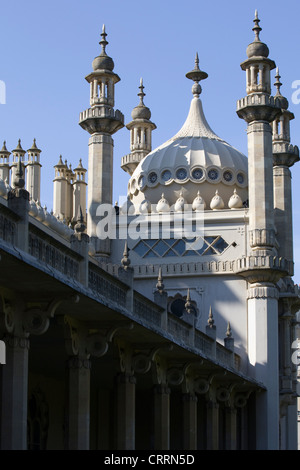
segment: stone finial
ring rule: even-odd
[[[106,55],[106,53],[105,49],[108,43],[106,40],[107,33],[106,33],[105,29],[105,25],[103,24],[101,35],[102,38],[100,42],[99,43],[102,47],[102,53],[100,54],[105,55]]]
[[[207,323],[209,328],[213,328],[214,326],[214,322],[212,310],[212,307],[210,306],[208,319]]]
[[[253,21],[255,25],[252,29],[254,31],[255,35],[255,41],[260,41],[259,34],[262,29],[259,25],[260,19],[258,17],[258,12],[256,8],[255,13],[255,17]]]
[[[74,229],[76,233],[84,233],[86,229],[86,226],[84,222],[84,219],[81,206],[79,206],[78,213],[77,223],[75,224]]]
[[[158,277],[156,287],[157,290],[161,295],[164,291],[164,285],[162,275],[162,270],[160,266],[158,273]]]
[[[188,288],[186,300],[185,307],[186,312],[189,314],[193,313],[193,309],[191,301],[190,293],[190,289]]]
[[[224,202],[221,196],[219,194],[217,189],[215,193],[215,194],[210,203],[210,208],[213,210],[219,210],[224,208]]]
[[[199,61],[198,52],[196,53],[195,62],[195,66],[193,70],[187,73],[186,72],[186,77],[189,79],[193,80],[195,82],[192,88],[192,92],[195,97],[198,98],[202,91],[202,89],[199,83],[202,80],[206,79],[209,75],[205,72],[200,70],[199,65]]]
[[[125,241],[125,245],[123,255],[123,257],[121,261],[122,266],[126,272],[131,263],[130,259],[129,258],[129,251],[127,241]]]
[[[156,208],[157,212],[169,212],[170,208],[169,204],[164,195],[164,193],[162,193],[161,198],[158,202]]]
[[[229,321],[227,325],[226,336],[227,338],[231,338],[232,336],[232,332],[230,324],[230,323]]]
[[[242,208],[243,206],[243,202],[239,195],[238,196],[237,192],[235,187],[233,195],[230,198],[228,202],[228,207],[233,210],[235,209]]]
[[[17,166],[13,183],[15,187],[19,189],[23,189],[25,184],[25,181],[23,177],[23,169],[21,160],[19,159]]]
[[[140,80],[140,87],[139,85],[140,93],[139,91],[138,95],[140,98],[140,106],[144,106],[143,97],[144,99],[145,94],[143,90],[144,90],[143,81],[142,77]]]

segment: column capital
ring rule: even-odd
[[[266,285],[260,284],[252,284],[254,285],[250,285],[247,291],[247,299],[262,299],[271,298],[278,299],[279,297],[279,293],[278,288],[271,284],[264,284]]]

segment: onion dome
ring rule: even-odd
[[[281,76],[279,74],[279,69],[277,66],[276,71],[276,76],[275,74],[276,81],[274,84],[277,90],[276,94],[274,97],[274,98],[276,101],[277,105],[279,105],[281,109],[287,110],[289,105],[288,101],[281,93],[280,88],[282,85],[282,83],[280,81]]]
[[[206,72],[201,71],[199,67],[199,61],[197,53],[194,69],[186,74],[186,77],[195,81],[192,87],[193,98],[192,98],[188,115],[182,127],[172,138],[149,153],[140,161],[133,172],[128,184],[128,196],[135,206],[139,207],[142,201],[146,200],[156,205],[163,192],[170,206],[174,206],[182,189],[187,204],[192,204],[199,189],[204,200],[209,201],[214,197],[217,188],[223,200],[228,201],[235,187],[238,191],[243,201],[248,199],[247,179],[248,169],[248,161],[246,156],[230,145],[216,134],[209,125],[205,117],[200,97],[201,87],[198,82],[207,77]]]
[[[253,42],[252,43],[248,45],[246,53],[247,53],[248,58],[257,57],[263,57],[267,58],[269,54],[269,50],[268,46],[264,43],[260,41],[259,34],[262,28],[259,25],[260,20],[258,18],[258,13],[256,9],[255,11],[255,19],[252,21],[256,24],[255,25],[252,30],[253,30],[255,34],[255,38]]]
[[[237,209],[243,207],[243,202],[239,195],[237,193],[236,189],[234,189],[234,192],[230,199],[229,198],[228,207],[231,209]]]
[[[145,106],[143,99],[145,95],[144,91],[143,81],[141,77],[140,82],[140,87],[139,85],[140,92],[137,94],[140,98],[140,102],[132,111],[131,115],[133,120],[139,119],[143,119],[150,120],[151,116],[151,112],[149,108]]]
[[[113,71],[114,67],[114,63],[112,58],[107,55],[105,49],[108,42],[106,41],[106,37],[107,35],[105,31],[105,25],[103,25],[102,34],[101,32],[102,40],[98,43],[102,46],[102,50],[101,54],[94,59],[92,65],[94,71],[100,70],[104,70]]]
[[[210,208],[213,210],[219,210],[224,208],[224,202],[221,196],[219,195],[218,190],[216,190],[215,195],[212,199],[210,203]]]

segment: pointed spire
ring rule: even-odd
[[[19,159],[18,161],[14,179],[13,183],[16,188],[20,189],[24,188],[25,182],[24,178],[23,177],[23,168],[21,160]]]
[[[98,43],[102,46],[102,50],[101,55],[107,55],[105,50],[108,43],[106,40],[106,36],[107,36],[105,29],[105,25],[103,24],[101,36],[102,38],[100,42]]]
[[[6,145],[6,141],[4,141],[3,144],[3,146],[1,150],[0,151],[1,154],[7,156],[9,156],[11,152],[8,151]]]
[[[84,219],[81,206],[79,206],[77,220],[76,226],[75,224],[74,229],[76,233],[81,233],[85,232],[86,228],[86,226],[84,222]]]
[[[255,17],[253,21],[255,25],[252,29],[253,30],[255,34],[255,38],[254,41],[258,41],[260,42],[259,34],[262,29],[259,25],[260,19],[258,17],[258,12],[259,11],[255,10]]]
[[[159,267],[158,276],[156,287],[158,292],[161,294],[164,292],[164,285],[162,275],[162,271],[161,267]]]
[[[140,87],[139,85],[140,93],[139,91],[138,95],[140,98],[140,104],[138,105],[143,106],[144,106],[143,97],[144,99],[145,94],[143,90],[144,90],[143,81],[142,77],[140,80]]]
[[[185,307],[186,312],[189,314],[193,313],[193,309],[191,301],[190,293],[190,289],[188,287],[187,293]]]
[[[205,72],[200,70],[199,66],[199,62],[198,51],[196,54],[195,61],[195,65],[194,69],[186,74],[187,78],[192,80],[195,82],[192,88],[192,92],[196,98],[198,98],[202,91],[202,89],[199,83],[202,80],[206,79],[209,75]]]
[[[233,337],[232,336],[232,332],[230,324],[230,322],[228,321],[226,333],[226,337],[229,338]]]
[[[127,243],[127,241],[125,241],[124,251],[123,253],[123,257],[121,261],[122,266],[126,272],[131,263],[130,259],[129,258],[129,251]]]
[[[212,307],[210,306],[208,319],[207,323],[208,323],[209,328],[213,328],[214,324],[213,314],[212,311]]]
[[[281,96],[280,88],[282,85],[282,83],[280,81],[281,76],[279,74],[279,69],[277,66],[276,70],[276,74],[275,76],[276,82],[275,80],[274,86],[276,87],[277,91],[276,95],[275,96],[279,95]]]

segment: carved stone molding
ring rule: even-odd
[[[77,356],[72,356],[68,359],[67,364],[68,368],[71,369],[91,369],[91,362],[89,359],[85,358],[81,358]]]
[[[7,347],[14,349],[13,348],[29,349],[30,345],[30,343],[29,339],[25,337],[21,337],[17,336],[6,335],[3,339]]]
[[[249,231],[249,242],[251,247],[274,247],[276,242],[275,230],[273,229],[254,229]]]
[[[279,292],[277,288],[278,287],[273,286],[253,285],[252,284],[247,291],[247,299],[264,299],[269,298],[278,300],[279,296]]]

